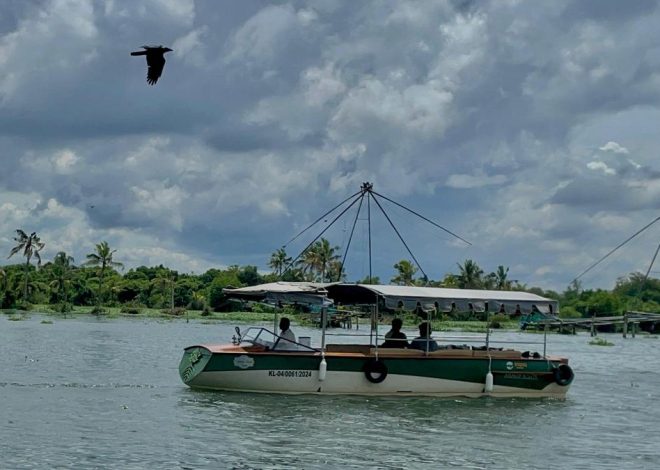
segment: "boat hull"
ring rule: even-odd
[[[385,378],[370,369],[376,359],[373,352],[363,353],[326,352],[327,371],[324,378],[319,372],[322,356],[318,353],[285,353],[252,351],[248,348],[195,346],[186,349],[179,368],[182,381],[192,388],[231,391],[300,394],[398,395],[444,396],[547,397],[564,398],[572,379],[558,384],[556,369],[567,360],[559,358],[537,359],[519,357],[520,353],[495,357],[485,352],[461,351],[448,351],[444,354],[409,354],[405,352],[382,351],[377,360],[386,370]],[[492,390],[486,390],[486,376],[490,370],[494,377]]]

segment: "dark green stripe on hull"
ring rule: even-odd
[[[179,368],[182,379],[187,384],[201,371],[212,372],[250,370],[318,370],[321,359],[320,355],[282,354],[213,353],[202,347],[187,348]],[[483,383],[490,367],[488,358],[388,357],[379,359],[387,366],[388,374],[416,377],[423,377],[475,383]],[[554,381],[553,369],[558,365],[546,360],[522,359],[517,360],[493,359],[491,365],[495,386],[503,386],[534,390],[542,390]],[[368,358],[351,356],[326,356],[328,374],[336,371],[361,373]]]

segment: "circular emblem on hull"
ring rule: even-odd
[[[513,362],[509,361],[506,364],[507,371],[508,370],[512,370],[514,365],[513,366]]]
[[[255,362],[253,358],[250,357],[245,355],[240,355],[242,356],[235,357],[233,362],[235,367],[237,367],[241,369],[245,369],[249,368],[254,367]]]

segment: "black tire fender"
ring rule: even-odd
[[[566,386],[573,382],[574,377],[574,373],[572,369],[569,365],[565,364],[561,364],[553,369],[553,373],[554,379],[557,384],[561,386]]]
[[[366,361],[363,367],[363,371],[367,380],[371,382],[376,384],[381,383],[385,380],[388,374],[388,369],[386,365],[383,361],[373,358]]]

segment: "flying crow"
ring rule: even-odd
[[[150,85],[154,85],[158,80],[162,73],[166,60],[165,62],[164,54],[173,50],[162,46],[147,46],[143,46],[144,51],[131,52],[131,56],[137,56],[146,55],[147,64],[148,66],[147,81]]]

